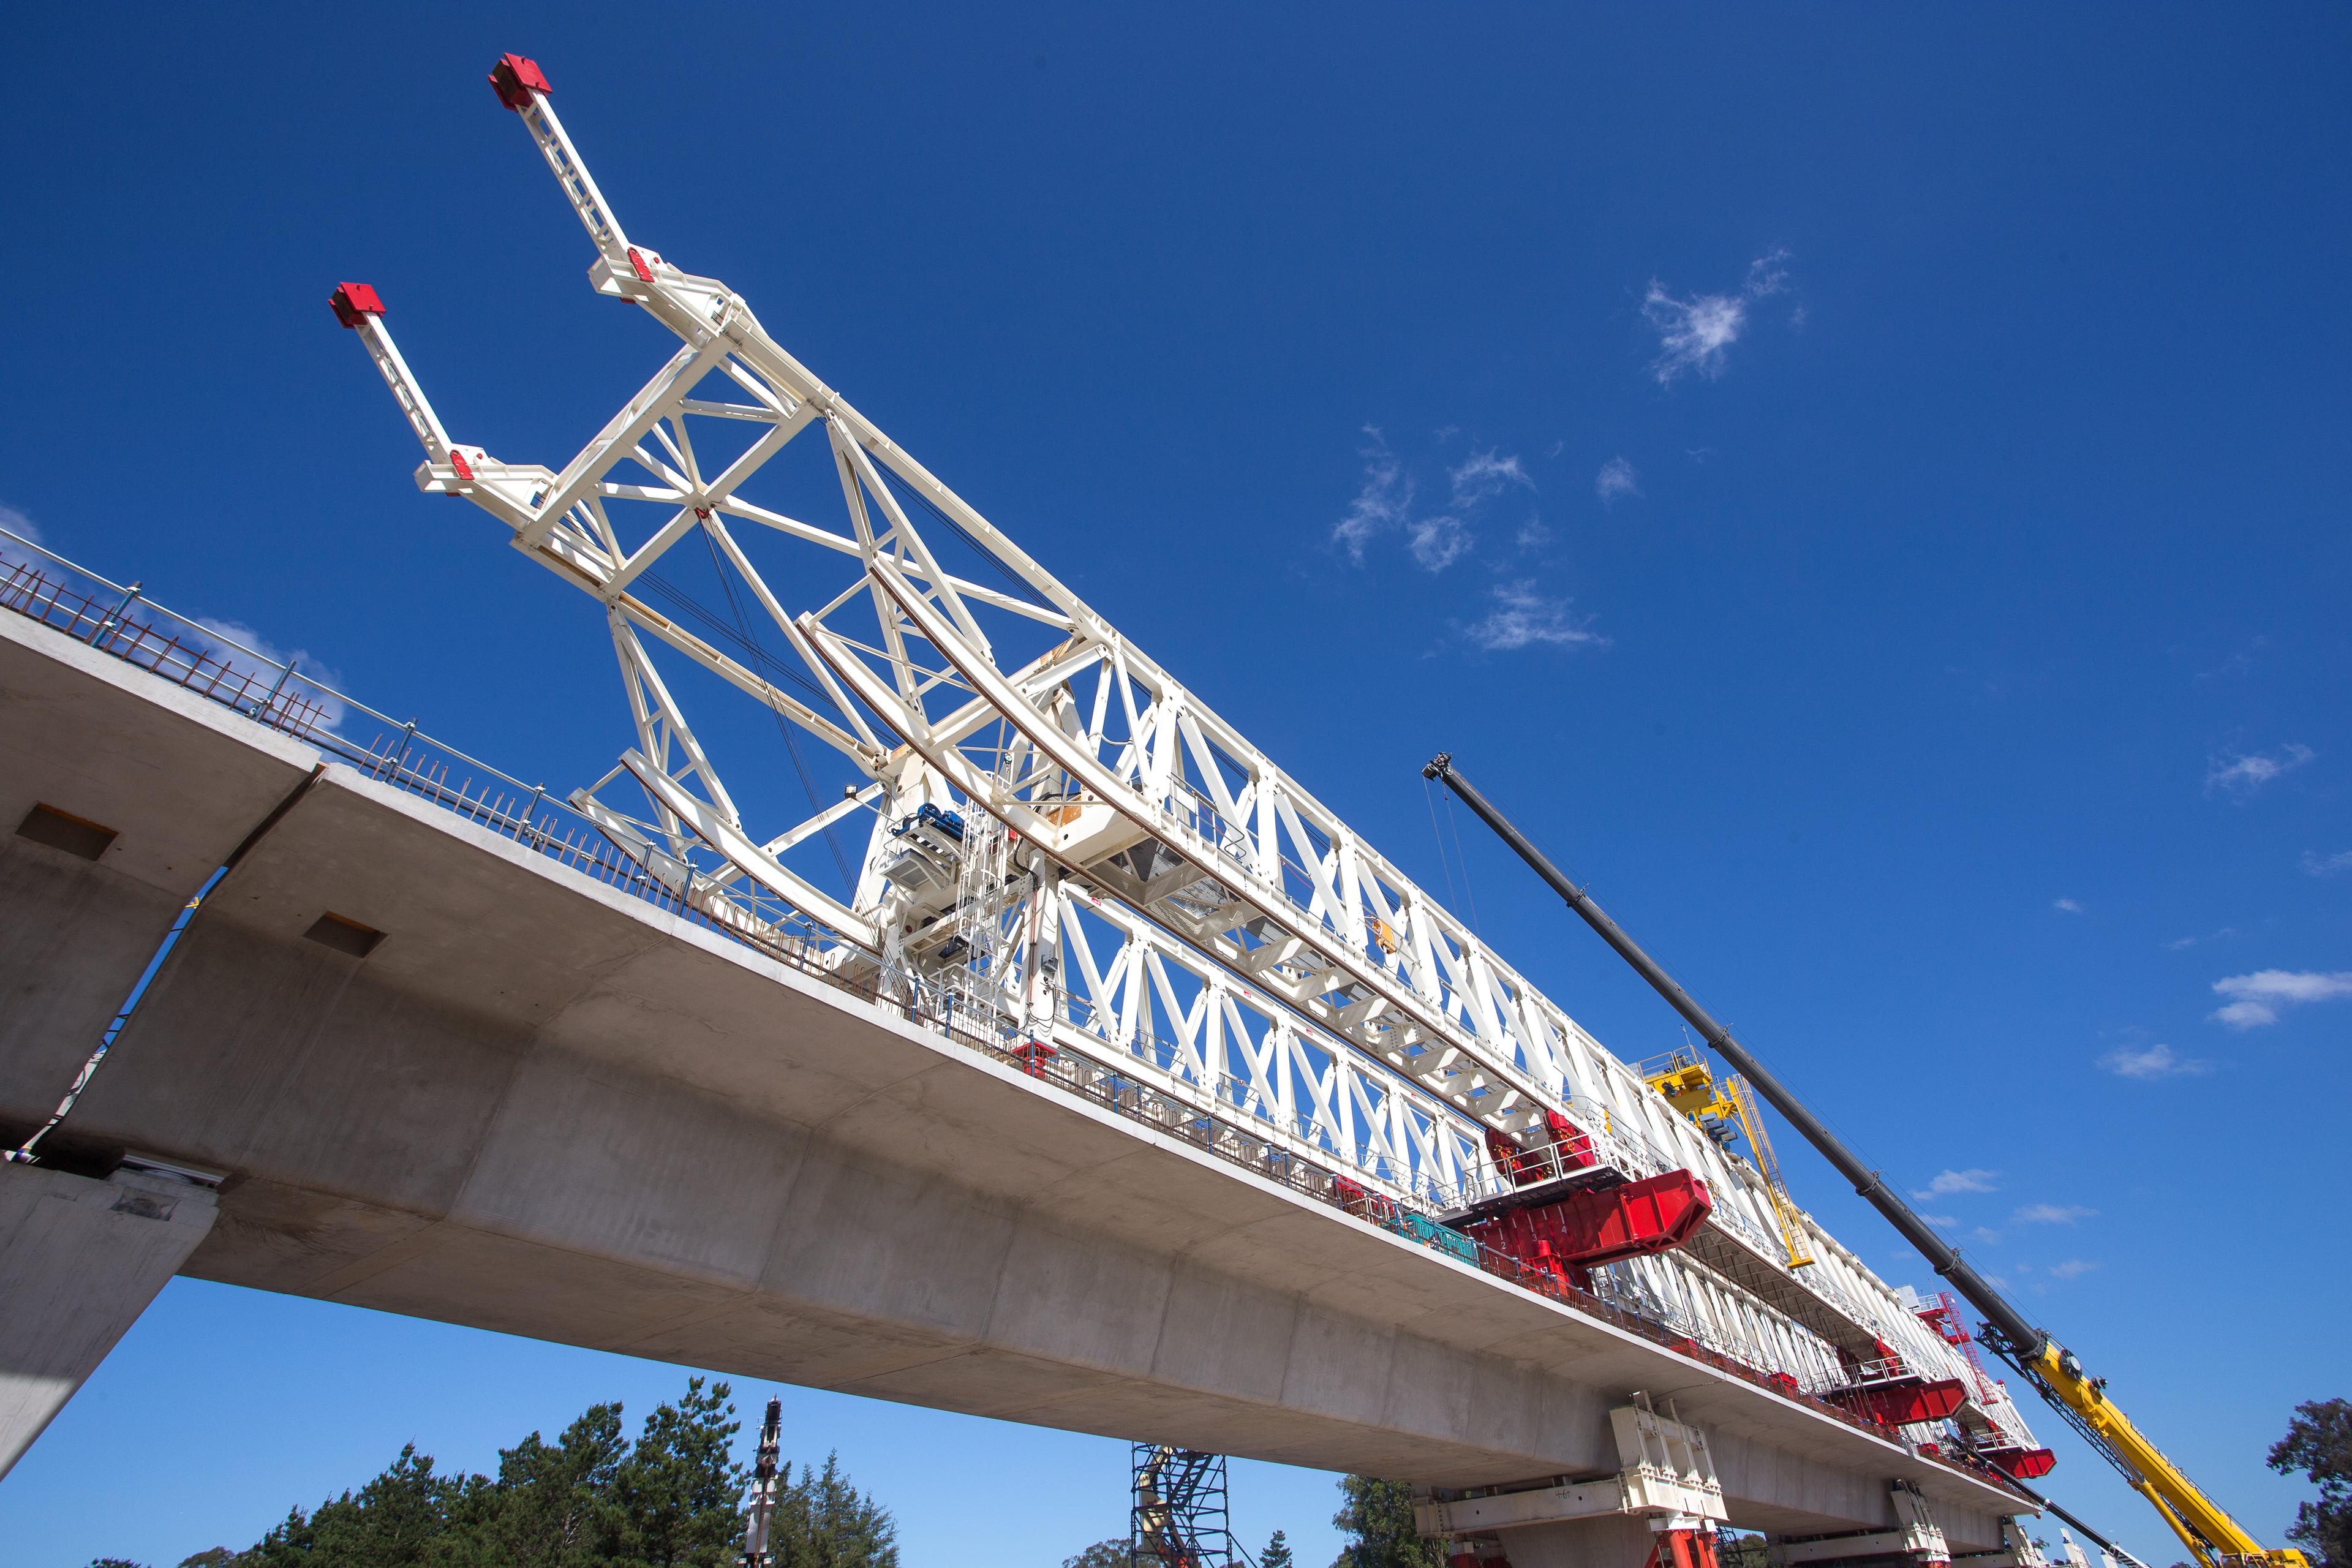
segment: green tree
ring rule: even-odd
[[[433,1460],[408,1446],[381,1476],[307,1512],[299,1508],[242,1555],[218,1549],[189,1558],[180,1568],[730,1568],[740,1551],[746,1470],[731,1461],[732,1440],[740,1429],[727,1384],[690,1378],[684,1396],[652,1412],[633,1445],[625,1437],[619,1403],[593,1405],[551,1443],[535,1431],[500,1455],[497,1477],[436,1472]],[[894,1522],[888,1510],[850,1484],[834,1456],[819,1469],[782,1470],[772,1542],[779,1568],[898,1568]],[[101,1568],[139,1568],[110,1560]]]
[[[235,1568],[236,1555],[223,1546],[217,1546],[188,1555],[182,1560],[176,1568]]]
[[[639,1568],[719,1568],[735,1556],[741,1527],[740,1509],[747,1471],[730,1459],[731,1439],[739,1429],[725,1382],[705,1388],[704,1379],[695,1377],[682,1400],[658,1407],[649,1417],[632,1452],[614,1469],[609,1489],[618,1517],[611,1563]]]
[[[1101,1541],[1064,1560],[1062,1568],[1137,1568],[1141,1560],[1134,1555],[1129,1538],[1122,1537]]]
[[[899,1562],[892,1514],[869,1496],[858,1492],[841,1473],[836,1455],[830,1452],[821,1472],[802,1466],[801,1479],[794,1483],[788,1464],[780,1474],[778,1505],[771,1534],[777,1568],[897,1568]]]
[[[348,1491],[307,1515],[299,1508],[244,1556],[250,1568],[436,1568],[452,1556],[449,1531],[453,1514],[467,1511],[476,1489],[488,1484],[484,1477],[434,1473],[432,1458],[416,1454],[414,1443],[405,1446],[392,1466],[355,1494]]]
[[[2300,1404],[2284,1437],[2268,1451],[2268,1467],[2282,1474],[2302,1473],[2320,1489],[2317,1501],[2300,1503],[2295,1524],[2287,1531],[2287,1538],[2302,1546],[2329,1568],[2352,1568],[2352,1401],[2339,1398]]]
[[[1719,1530],[1717,1535],[1717,1556],[1723,1568],[1770,1568],[1766,1537],[1760,1534],[1740,1534]]]
[[[88,1568],[144,1568],[144,1566],[130,1560],[108,1557],[94,1559]]]
[[[618,1402],[593,1405],[550,1446],[535,1431],[512,1448],[501,1451],[498,1480],[477,1491],[470,1515],[459,1527],[469,1549],[460,1556],[509,1568],[590,1568],[611,1559],[621,1520],[612,1493],[625,1448]]]
[[[1295,1558],[1285,1531],[1277,1529],[1273,1533],[1259,1561],[1259,1568],[1294,1568]]]
[[[1339,1481],[1343,1505],[1331,1522],[1349,1538],[1331,1568],[1444,1568],[1444,1558],[1438,1543],[1420,1538],[1415,1528],[1409,1486],[1404,1483],[1350,1474]]]

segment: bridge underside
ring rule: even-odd
[[[1955,1551],[1993,1550],[2016,1500],[1986,1483],[1444,1258],[998,1064],[349,769],[331,765],[262,837],[198,914],[57,1144],[62,1163],[101,1173],[126,1151],[224,1171],[217,1221],[182,1272],[215,1280],[966,1413],[1457,1488],[1615,1470],[1608,1410],[1643,1389],[1707,1431],[1734,1523],[1789,1534],[1888,1526],[1888,1480],[1909,1479],[1933,1501]],[[309,778],[319,759],[305,747],[12,616],[0,620],[0,829],[42,803],[120,834],[96,862],[15,835],[0,838],[0,1130],[31,1127],[52,1107],[180,907],[230,851]],[[327,912],[386,933],[364,958],[305,936]]]

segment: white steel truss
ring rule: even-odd
[[[1307,1159],[1342,1159],[1376,1184],[1440,1211],[1509,1184],[1492,1160],[1487,1129],[1530,1147],[1547,1144],[1546,1113],[1564,1113],[1626,1178],[1687,1167],[1706,1178],[1716,1200],[1706,1247],[1610,1267],[1604,1288],[1752,1364],[1785,1366],[1809,1389],[1836,1382],[1838,1349],[1887,1343],[1933,1375],[1965,1375],[1965,1363],[1872,1273],[1801,1214],[1817,1264],[1790,1269],[1769,1186],[1749,1166],[1699,1132],[1460,921],[1264,753],[776,342],[738,293],[631,241],[566,134],[536,66],[509,55],[491,79],[528,127],[595,248],[592,286],[646,310],[680,341],[669,361],[561,468],[506,462],[451,439],[393,342],[373,290],[349,284],[336,294],[426,451],[419,488],[469,500],[508,525],[514,547],[602,604],[636,732],[618,768],[571,802],[679,896],[724,927],[850,977],[921,992],[921,1005],[1087,1058]],[[753,830],[655,660],[657,648],[736,690],[837,756],[860,783],[774,834]],[[812,426],[821,427],[841,510],[807,520],[756,500],[745,488]],[[698,548],[740,628],[664,612],[656,567]],[[868,841],[842,897],[794,865],[795,853],[865,816]],[[644,797],[624,808],[605,794],[626,778]],[[755,554],[789,552],[790,573],[761,569]],[[761,626],[791,657],[767,655]]]

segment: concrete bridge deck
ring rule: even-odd
[[[0,816],[12,826],[37,802],[117,830],[98,861],[16,836],[0,838],[0,1119],[14,1139],[47,1114],[185,900],[254,829],[286,806],[196,916],[57,1143],[61,1163],[102,1172],[126,1150],[221,1171],[217,1221],[182,1270],[201,1278],[982,1415],[1462,1488],[1616,1469],[1607,1411],[1641,1389],[1708,1431],[1733,1522],[1781,1534],[1886,1528],[1890,1479],[1909,1479],[1932,1501],[1955,1552],[1997,1550],[2014,1493],[1407,1241],[1019,1072],[445,811],[26,619],[0,615]],[[386,933],[363,958],[305,936],[328,912]]]

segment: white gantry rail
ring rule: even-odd
[[[1568,1116],[1626,1178],[1687,1167],[1708,1180],[1717,1203],[1706,1248],[1611,1267],[1607,1288],[1752,1364],[1786,1369],[1809,1389],[1836,1384],[1839,1359],[1884,1342],[1928,1369],[1959,1360],[1873,1275],[1814,1227],[1816,1265],[1790,1269],[1766,1186],[1750,1167],[1704,1136],[1389,859],[779,344],[737,292],[631,240],[568,137],[536,65],[507,56],[491,79],[529,129],[595,247],[592,286],[644,310],[680,341],[669,361],[562,468],[506,462],[451,438],[394,343],[373,289],[346,284],[336,310],[362,337],[425,450],[419,487],[467,499],[508,525],[515,547],[602,604],[636,734],[612,774],[571,802],[682,899],[729,928],[854,977],[913,986],[1046,1048],[1085,1055],[1176,1097],[1247,1118],[1272,1143],[1314,1159],[1337,1156],[1391,1194],[1441,1211],[1505,1186],[1490,1136],[1541,1146],[1548,1112]],[[798,736],[829,749],[853,784],[800,820],[755,829],[655,658],[660,648],[773,712],[801,764]],[[839,500],[802,517],[747,492],[775,458],[815,430]],[[865,855],[834,891],[808,857],[849,822],[867,826]],[[718,584],[735,626],[683,603],[666,565]],[[605,793],[625,781],[643,793],[625,806]]]

